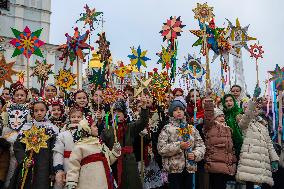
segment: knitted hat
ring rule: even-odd
[[[184,91],[180,88],[175,88],[172,93],[173,93],[174,97],[175,95],[178,91],[182,93],[183,95]]]
[[[223,115],[224,115],[223,111],[222,110],[218,108],[214,108],[214,118],[215,120],[218,116]]]
[[[184,110],[186,109],[187,105],[183,97],[179,96],[181,97],[176,97],[171,103],[169,107],[169,115],[172,116],[173,116],[173,112],[175,109],[175,108],[179,107],[183,109]]]

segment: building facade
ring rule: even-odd
[[[27,25],[31,30],[31,31],[35,31],[41,28],[43,29],[41,34],[40,39],[46,43],[45,45],[41,47],[42,54],[49,64],[53,64],[52,71],[53,69],[53,73],[57,74],[59,69],[63,67],[63,63],[59,60],[60,52],[56,50],[59,45],[50,44],[50,17],[52,13],[51,10],[51,0],[2,0],[2,4],[0,4],[0,35],[4,40],[0,44],[5,50],[4,55],[7,62],[16,61],[16,63],[13,68],[17,71],[26,71],[27,59],[22,55],[17,56],[19,57],[11,58],[14,50],[13,46],[8,43],[14,37],[11,28],[14,28],[22,32]],[[43,58],[32,55],[29,61],[29,66],[34,66],[36,60],[43,61]],[[30,86],[34,87],[39,88],[39,84],[36,77],[30,77]],[[54,76],[50,74],[50,77],[47,83],[54,83]],[[79,75],[80,81],[82,76],[81,65],[79,71]],[[72,73],[77,73],[76,66],[73,67]],[[13,81],[17,80],[17,76],[14,76]],[[32,72],[30,69],[30,75]],[[25,80],[26,83],[26,77]]]

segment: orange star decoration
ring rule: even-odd
[[[194,18],[200,21],[201,23],[210,22],[210,21],[215,15],[213,13],[213,7],[209,7],[207,3],[202,4],[198,3],[197,2],[197,6],[194,10],[193,8],[193,11],[195,14]]]
[[[111,104],[115,102],[117,100],[116,91],[114,88],[109,87],[107,88],[103,91],[103,97],[104,95],[103,102],[106,104]]]
[[[40,149],[43,148],[48,148],[47,144],[47,140],[51,137],[48,135],[46,135],[45,130],[45,128],[37,128],[34,124],[29,130],[23,131],[24,137],[19,141],[26,145],[26,151],[31,151],[37,153],[39,153]]]
[[[11,83],[13,83],[12,76],[13,75],[17,74],[19,72],[14,71],[12,68],[15,63],[15,62],[6,63],[6,61],[4,56],[3,54],[1,58],[0,56],[0,87],[4,85],[5,81],[7,81]]]

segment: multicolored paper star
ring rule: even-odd
[[[39,153],[41,148],[48,148],[47,144],[47,140],[51,137],[45,133],[45,128],[37,128],[34,124],[31,128],[31,129],[24,131],[23,132],[24,137],[19,141],[23,143],[26,145],[26,151],[32,151],[36,153]]]
[[[85,9],[85,13],[81,13],[80,16],[82,17],[78,19],[77,22],[80,21],[84,21],[84,26],[89,25],[90,29],[90,31],[91,31],[95,30],[94,26],[94,22],[97,22],[98,21],[97,17],[102,14],[104,13],[102,12],[96,12],[96,9],[95,8],[91,10],[87,4],[86,4],[84,8]]]
[[[53,74],[52,69],[51,71],[51,66],[52,68],[53,64],[48,64],[46,60],[43,60],[43,62],[41,62],[38,60],[36,60],[35,64],[37,64],[33,67],[30,68],[33,70],[33,74],[32,72],[31,76],[36,76],[38,78],[38,82],[43,81],[47,81],[49,77],[48,75]]]
[[[12,56],[13,57],[15,57],[21,54],[24,54],[25,57],[29,59],[32,54],[34,54],[38,56],[43,57],[40,47],[44,45],[45,44],[43,41],[39,40],[39,38],[43,29],[40,29],[33,32],[31,32],[28,26],[26,26],[23,32],[18,31],[17,29],[11,28],[13,33],[16,38],[13,39],[9,42],[15,47],[16,47]]]
[[[249,51],[251,55],[249,56],[255,58],[257,60],[259,58],[263,58],[262,54],[264,53],[264,52],[261,45],[259,45],[255,43],[254,45],[250,45],[250,47]]]
[[[140,47],[140,46],[140,44],[138,48],[136,51],[134,47],[131,48],[132,54],[127,56],[129,57],[127,58],[130,58],[131,64],[132,65],[136,65],[139,71],[140,71],[141,66],[147,67],[146,62],[146,61],[151,60],[150,58],[146,57],[147,51],[148,50],[142,51]]]
[[[65,35],[67,40],[65,44],[59,46],[57,50],[62,51],[62,55],[59,60],[64,60],[62,59],[66,58],[66,61],[69,56],[70,65],[73,66],[73,63],[77,57],[81,59],[84,63],[86,61],[85,59],[86,53],[84,53],[84,50],[87,49],[93,50],[93,47],[86,43],[86,42],[89,37],[89,30],[87,30],[82,36],[80,33],[77,27],[75,28],[74,29],[74,34],[72,38],[67,32]]]
[[[72,86],[76,85],[76,84],[75,78],[79,76],[77,76],[71,72],[71,69],[65,70],[67,69],[60,69],[58,75],[55,76],[55,80],[56,80],[55,84],[61,88],[65,90],[70,90]]]
[[[284,67],[282,68],[281,69],[277,63],[276,66],[276,67],[274,71],[270,71],[268,72],[272,75],[272,79],[271,77],[270,81],[274,81],[276,85],[277,86],[275,86],[277,90],[282,91],[284,90]]]
[[[167,40],[168,41],[173,42],[173,40],[177,39],[177,37],[181,35],[180,33],[182,32],[182,28],[186,26],[184,25],[182,25],[182,21],[180,20],[180,16],[177,18],[176,16],[172,17],[171,15],[170,19],[168,19],[166,23],[162,23],[164,24],[161,31],[160,32],[163,37],[163,41]]]
[[[198,3],[197,2],[197,7],[192,10],[195,14],[194,18],[198,20],[202,23],[206,22],[210,22],[210,21],[215,15],[213,13],[213,7],[209,7],[207,3],[202,4]]]

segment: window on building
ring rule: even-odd
[[[9,10],[9,0],[0,0],[0,9],[2,9]]]

